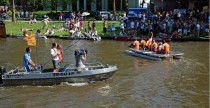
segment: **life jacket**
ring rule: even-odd
[[[152,40],[150,39],[149,39],[146,44],[148,49],[150,49],[152,44]]]
[[[61,62],[63,62],[61,51],[60,49],[57,49],[58,59],[59,57],[59,62],[63,63]]]
[[[146,45],[146,41],[145,40],[141,40],[141,47],[147,46]]]
[[[137,50],[139,50],[140,43],[138,43],[140,42],[136,40],[135,42],[134,40],[134,48]]]
[[[153,51],[156,52],[157,50],[157,48],[158,46],[156,42],[154,43],[153,44]]]
[[[164,53],[167,54],[169,53],[170,49],[170,47],[168,43],[164,43]]]

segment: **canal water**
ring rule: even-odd
[[[119,70],[108,81],[104,81],[88,84],[84,83],[72,84],[65,83],[55,86],[30,86],[8,87],[0,87],[0,107],[3,108],[13,107],[18,108],[32,107],[39,108],[69,107],[76,108],[92,108],[96,107],[107,108],[142,108],[146,107],[153,108],[178,108],[182,107],[199,108],[209,108],[209,42],[170,42],[171,50],[185,53],[182,59],[176,60],[151,61],[131,56],[125,54],[124,50],[128,49],[129,42],[124,42],[111,40],[93,41],[83,41],[85,40],[76,41],[56,39],[52,39],[44,40],[40,39],[38,48],[32,46],[32,59],[45,67],[52,67],[50,53],[51,43],[56,42],[61,45],[65,49],[63,55],[65,64],[68,63],[74,63],[74,50],[79,48],[88,50],[87,61],[85,62],[100,62],[104,64],[113,64],[118,66]],[[6,39],[0,39],[0,66],[7,66],[7,69],[17,66],[22,67],[22,60],[27,44],[23,39],[8,38]],[[71,43],[77,43],[74,45]]]

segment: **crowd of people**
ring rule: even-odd
[[[184,35],[187,36],[194,37],[198,37],[202,35],[205,35],[209,33],[209,22],[210,18],[208,14],[203,11],[197,10],[191,10],[184,12],[183,12],[179,10],[174,10],[176,11],[165,11],[161,13],[160,12],[156,12],[156,14],[154,14],[150,12],[139,12],[136,16],[135,14],[136,17],[128,19],[126,16],[126,12],[121,18],[120,16],[120,27],[121,31],[120,32],[120,36],[141,36],[146,35],[150,32],[148,31],[153,31],[155,37],[168,37],[179,38]]]

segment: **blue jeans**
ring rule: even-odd
[[[27,70],[27,72],[31,72],[33,68],[29,65],[27,66],[25,66]]]

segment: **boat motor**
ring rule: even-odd
[[[2,81],[2,76],[5,72],[6,74],[6,68],[4,66],[0,66],[0,83],[4,83]]]

